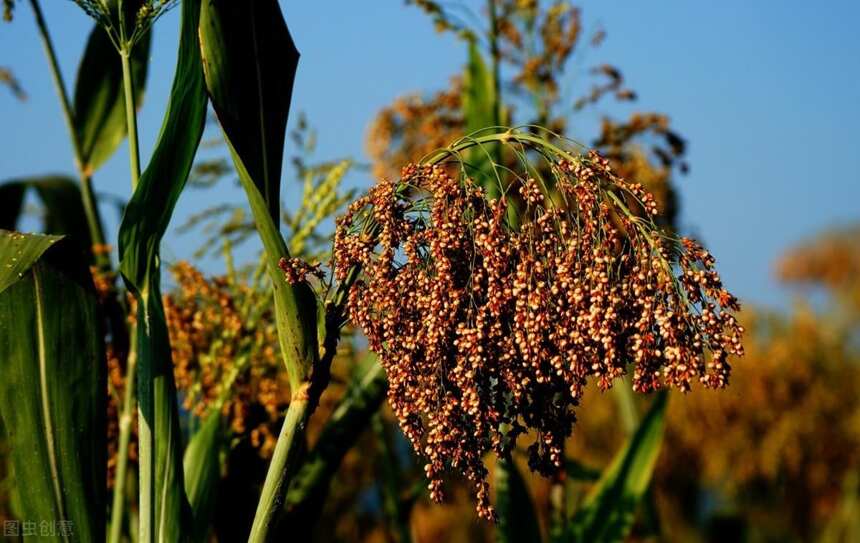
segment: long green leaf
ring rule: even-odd
[[[298,55],[276,0],[259,0],[252,2],[236,2],[228,0],[207,0],[203,5],[200,23],[200,40],[207,88],[230,150],[239,178],[248,198],[257,229],[263,244],[273,286],[276,318],[280,347],[290,381],[292,397],[265,480],[249,540],[266,541],[274,518],[296,466],[306,424],[321,391],[311,387],[311,377],[319,358],[317,334],[317,304],[315,296],[306,282],[291,286],[285,282],[278,267],[279,260],[290,256],[278,226],[280,203],[280,177],[283,145]]]
[[[281,258],[289,258],[289,253],[278,227],[280,179],[284,137],[298,55],[276,0],[264,0],[242,3],[225,0],[212,0],[204,3],[200,25],[201,46],[207,89],[229,146],[242,185],[246,192],[260,237],[263,243],[273,284],[280,345],[292,386],[297,389],[304,381],[318,355],[316,335],[316,301],[307,284],[285,285],[277,264]]]
[[[299,54],[295,46],[276,0],[256,0],[252,2],[237,2],[229,0],[210,0],[205,3],[201,19],[201,40],[208,91],[220,123],[236,154],[240,157],[246,171],[267,204],[271,218],[277,226],[280,214],[280,179],[285,134]]]
[[[664,418],[667,401],[666,392],[660,392],[634,434],[622,450],[618,453],[589,494],[571,524],[571,534],[575,541],[586,542],[606,542],[623,540],[633,526],[636,509],[648,489],[661,446],[665,422]]]
[[[185,485],[193,515],[193,522],[190,531],[192,541],[205,541],[212,522],[211,516],[214,510],[216,495],[215,491],[219,481],[221,472],[219,458],[225,440],[220,412],[216,410],[212,410],[200,428],[192,437],[185,451],[183,463],[184,467]]]
[[[139,432],[142,445],[140,463],[141,495],[141,541],[178,541],[191,516],[184,490],[181,437],[175,384],[172,371],[171,352],[160,291],[160,243],[168,225],[178,198],[186,183],[203,130],[207,101],[197,38],[200,0],[183,0],[179,51],[176,72],[164,121],[154,152],[125,211],[119,234],[120,270],[126,283],[138,301],[138,331],[137,335],[139,418]]]
[[[48,521],[56,532],[46,540],[90,542],[103,538],[105,522],[106,434],[105,406],[106,367],[94,289],[87,268],[84,254],[53,236],[28,235],[0,230],[0,262],[16,264],[0,272],[0,374],[0,413],[11,448],[17,489],[23,520]]]
[[[464,77],[463,100],[463,112],[466,125],[466,132],[470,133],[500,124],[498,97],[495,90],[495,84],[492,72],[487,66],[476,42],[470,41],[468,51],[468,61]]]
[[[530,542],[539,543],[542,539],[533,503],[523,478],[515,464],[509,459],[500,459],[496,465],[495,478],[497,497],[496,507],[499,521],[496,527],[496,540],[501,543],[507,543]]]
[[[81,147],[82,170],[89,173],[97,169],[115,152],[127,133],[121,64],[116,50],[105,30],[96,24],[90,34],[78,71],[74,94],[74,120]],[[138,107],[142,102],[148,68],[151,33],[147,33],[134,47],[131,60],[136,100]]]

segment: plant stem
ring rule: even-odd
[[[340,330],[344,322],[344,311],[348,293],[359,273],[359,268],[353,268],[344,281],[340,283],[331,301],[327,304],[325,334],[322,344],[322,355],[312,368],[295,387],[291,381],[293,393],[266,477],[249,538],[249,542],[265,542],[276,515],[280,510],[296,467],[296,462],[300,448],[299,444],[303,443],[307,421],[318,406],[320,397],[329,383],[331,363],[335,356],[340,338]]]
[[[139,507],[140,511],[139,532],[139,542],[148,543],[154,540],[155,532],[155,445],[152,424],[154,419],[151,412],[144,413],[145,406],[151,411],[154,404],[154,380],[151,363],[137,365],[136,372],[137,383],[139,390],[138,406],[139,490]],[[129,161],[132,190],[136,190],[140,177],[140,159],[133,79],[130,63],[130,58],[133,46],[126,34],[125,8],[123,0],[118,0],[120,47],[119,52],[122,66],[123,82],[129,150]],[[139,321],[139,325],[148,326],[146,311],[149,292],[141,292],[138,298],[139,310],[137,315],[144,317],[144,322]]]
[[[136,350],[132,350],[129,354],[126,373],[126,387],[124,392],[123,407],[119,420],[119,437],[117,470],[116,470],[110,526],[110,543],[120,543],[125,500],[125,485],[127,478],[128,457],[129,445],[132,423],[132,412],[135,406],[135,386]],[[132,345],[136,345],[136,338],[132,337]]]
[[[249,543],[266,543],[275,515],[279,510],[290,479],[296,468],[299,448],[295,446],[298,437],[303,435],[305,425],[310,415],[307,386],[299,389],[290,402],[266,477],[249,537]]]
[[[52,41],[38,0],[30,0],[40,37],[48,60],[53,82],[61,104],[63,115],[72,143],[76,169],[80,178],[82,202],[92,243],[96,246],[104,246],[105,242],[104,233],[92,187],[91,173],[83,160],[83,152],[79,135],[75,125],[74,113],[71,105]],[[110,255],[103,251],[94,251],[95,262],[102,271],[111,271]]]
[[[136,189],[140,176],[140,160],[135,101],[134,95],[133,78],[130,64],[131,46],[124,46],[120,53],[122,64],[123,80],[128,137],[129,147],[129,155],[132,189]]]

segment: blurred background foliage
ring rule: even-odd
[[[746,306],[741,319],[747,329],[746,357],[736,363],[729,389],[670,395],[665,439],[645,504],[639,508],[630,540],[706,541],[860,541],[860,314],[860,226],[812,234],[774,264],[779,279],[797,287],[795,303],[786,311]],[[271,297],[262,262],[234,262],[233,250],[255,233],[250,211],[241,204],[225,202],[187,219],[181,230],[203,236],[197,255],[221,253],[227,272],[211,277],[186,260],[172,263],[164,301],[185,428],[191,434],[214,409],[227,418],[218,495],[230,497],[217,503],[212,535],[222,542],[245,537],[291,391],[280,365]],[[289,496],[284,515],[306,514],[306,534],[289,534],[300,540],[385,542],[492,541],[494,527],[475,518],[472,498],[463,482],[451,481],[446,504],[432,505],[424,491],[423,472],[383,402],[384,380],[369,374],[363,339],[348,329],[332,368],[332,382],[309,426],[307,455],[320,454],[327,422],[356,391],[355,381],[371,379],[378,388],[365,390],[366,417],[345,457],[335,459],[324,479],[329,492],[316,507],[292,510]],[[432,18],[443,39],[462,39],[464,47],[477,46],[498,74],[502,125],[544,126],[556,133],[570,136],[578,113],[604,100],[637,101],[636,92],[616,65],[593,66],[590,89],[573,98],[558,92],[570,59],[601,44],[608,34],[603,28],[586,35],[580,9],[565,2],[499,0],[477,20],[466,19],[447,3],[416,0],[409,2]],[[301,187],[301,202],[285,206],[283,225],[293,255],[314,263],[326,263],[333,219],[355,195],[343,185],[347,171],[369,172],[375,178],[398,176],[400,167],[468,132],[463,100],[465,68],[453,65],[448,87],[406,93],[381,110],[367,131],[368,165],[346,157],[320,161],[314,157],[316,133],[302,116],[290,133],[294,151],[286,177]],[[577,429],[567,445],[570,460],[565,475],[549,481],[522,469],[544,538],[550,535],[557,488],[566,487],[567,509],[573,510],[630,433],[624,418],[643,416],[649,399],[623,397],[590,389],[582,405]],[[624,177],[637,180],[652,190],[671,227],[678,212],[678,192],[688,169],[684,136],[673,131],[668,114],[644,109],[622,119],[604,118],[599,131],[582,143],[598,148]],[[189,185],[194,190],[213,190],[236,179],[219,130],[207,130]],[[109,352],[109,454],[115,454],[118,435],[117,417],[125,385],[122,345]],[[0,462],[0,521],[17,516],[7,461]],[[0,68],[0,82],[20,99],[27,97],[10,71]],[[129,492],[134,492],[136,455],[132,444]],[[7,456],[6,444],[0,441],[0,456]]]

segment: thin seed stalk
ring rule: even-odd
[[[155,446],[152,424],[155,395],[154,379],[151,363],[138,364],[135,371],[138,388],[138,438],[139,460],[139,508],[140,512],[139,531],[139,542],[148,543],[154,540],[155,530]],[[136,189],[141,175],[136,112],[133,79],[130,63],[130,58],[133,45],[125,36],[124,3],[120,0],[118,8],[120,19],[120,56],[122,68],[127,130],[129,147],[129,161],[132,190]],[[138,324],[148,327],[147,302],[149,294],[146,289],[138,296]]]
[[[130,63],[131,50],[130,46],[126,46],[120,51],[120,55],[122,63],[123,81],[129,148],[129,155],[132,190],[136,189],[140,176],[140,160],[135,101],[134,95],[133,78]]]

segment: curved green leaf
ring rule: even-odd
[[[666,392],[660,392],[634,434],[622,450],[618,453],[589,494],[574,518],[570,533],[575,541],[590,542],[622,541],[634,524],[636,509],[647,491],[660,450],[664,432],[667,397]]]
[[[495,479],[497,498],[496,508],[499,520],[496,529],[496,540],[501,543],[533,542],[538,543],[542,540],[539,526],[535,512],[534,505],[522,476],[513,461],[509,459],[501,459],[496,463],[495,474]]]
[[[3,215],[0,228],[15,229],[22,210],[21,206],[28,190],[35,190],[44,207],[43,228],[44,233],[66,235],[76,240],[83,248],[91,247],[91,238],[83,207],[78,183],[70,177],[59,175],[49,175],[10,180],[0,185],[0,211]]]
[[[201,43],[208,91],[220,123],[236,154],[240,157],[246,171],[267,204],[271,218],[277,227],[279,219],[281,167],[285,134],[299,54],[293,42],[276,0],[258,0],[251,2],[237,2],[230,0],[210,0],[205,3],[201,18]]]
[[[175,384],[172,369],[170,345],[160,293],[160,243],[168,225],[178,198],[186,183],[204,127],[207,100],[197,39],[200,0],[183,0],[177,66],[165,118],[149,165],[143,173],[123,216],[119,236],[120,270],[127,285],[138,301],[137,332],[139,420],[140,441],[150,446],[141,447],[140,467],[141,489],[141,541],[180,541],[192,516],[184,491],[181,436]]]
[[[46,250],[62,239],[62,236],[57,236],[34,234],[26,234],[5,230],[0,230],[0,260],[3,264],[0,268],[0,293],[21,279],[38,260]]]
[[[121,62],[119,55],[104,29],[96,23],[90,34],[78,71],[73,101],[75,128],[80,138],[82,169],[89,174],[100,167],[115,151],[127,134]],[[147,74],[151,32],[148,32],[134,47],[131,57],[131,63],[136,100],[138,108],[142,102]]]
[[[207,90],[227,141],[241,184],[245,190],[264,249],[273,287],[279,342],[293,395],[266,477],[249,541],[265,541],[272,522],[296,466],[307,420],[314,408],[319,390],[311,389],[311,376],[319,357],[317,334],[317,305],[315,295],[307,283],[286,284],[278,266],[279,260],[290,256],[285,242],[279,230],[280,178],[284,139],[298,55],[276,0],[259,0],[252,2],[236,2],[229,0],[207,0],[203,5],[200,23],[200,40]]]
[[[49,521],[57,533],[49,540],[90,542],[104,537],[106,497],[106,429],[105,410],[106,366],[95,294],[83,254],[56,237],[0,231],[0,262],[10,262],[14,257],[22,265],[13,274],[3,269],[0,295],[0,413],[11,448],[15,480],[23,520]]]

